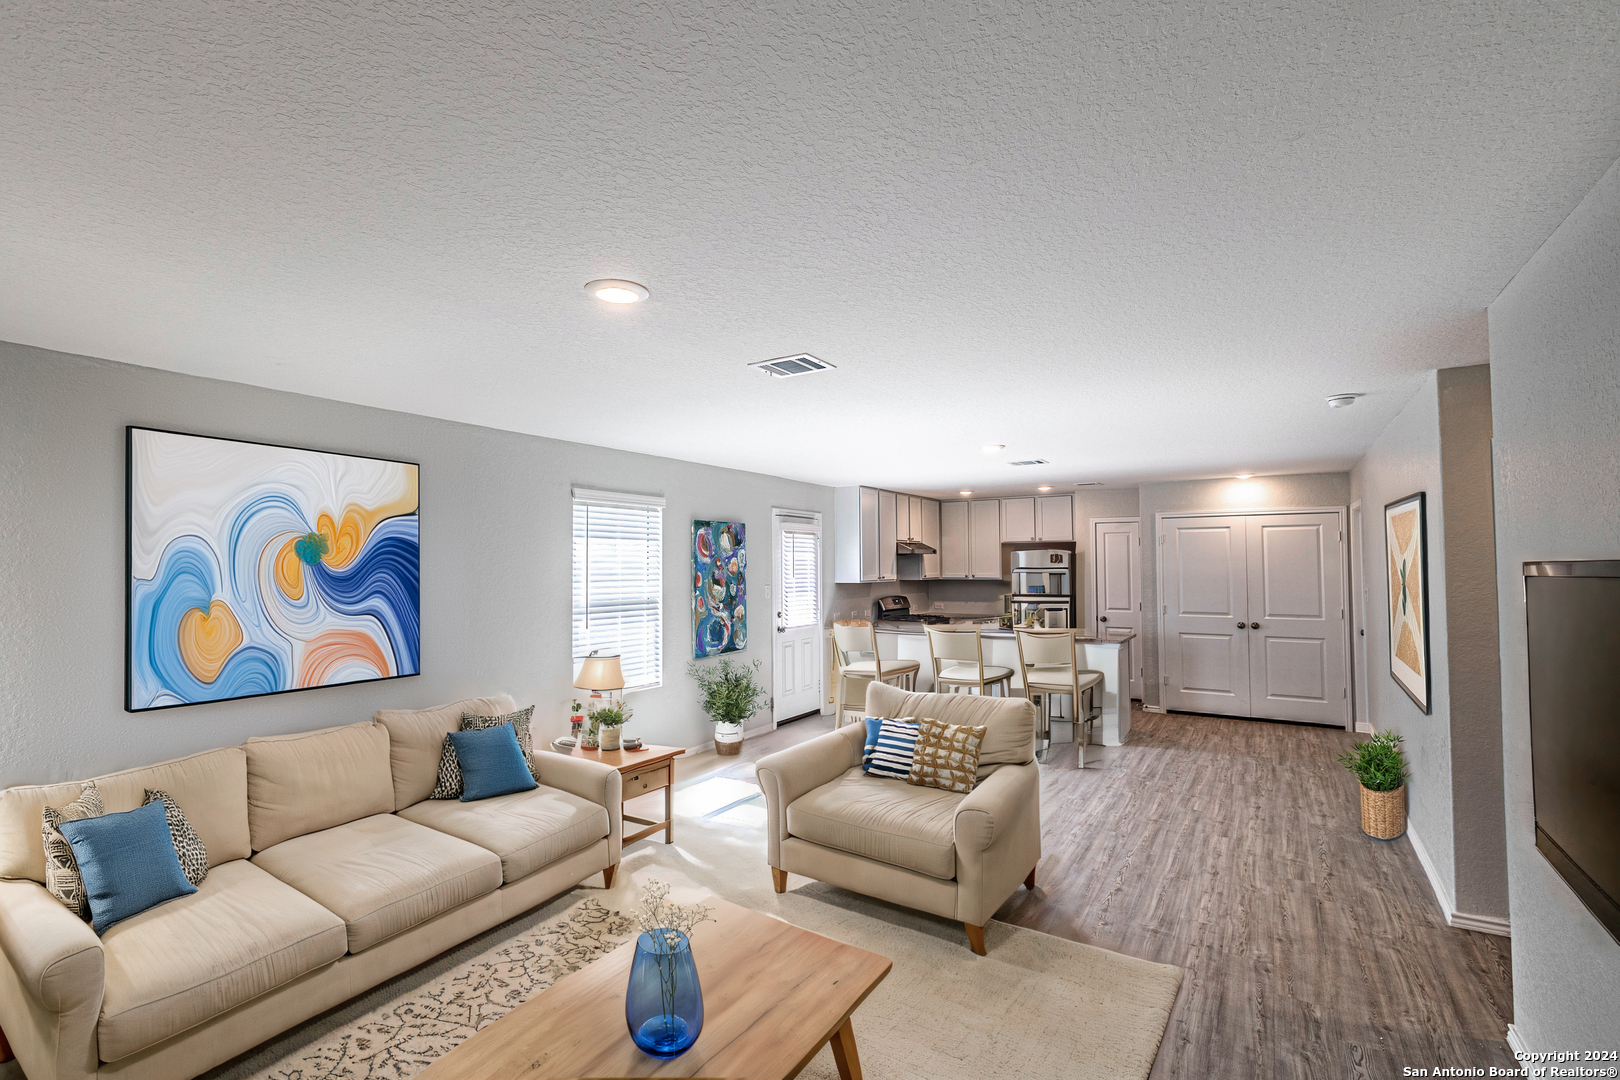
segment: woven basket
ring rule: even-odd
[[[1377,839],[1390,840],[1400,836],[1405,832],[1406,812],[1406,789],[1403,785],[1393,791],[1383,792],[1372,791],[1364,786],[1360,787],[1362,830],[1368,835]]]

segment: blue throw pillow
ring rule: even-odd
[[[511,723],[491,728],[455,732],[449,734],[463,778],[461,801],[473,801],[537,788]]]
[[[873,777],[907,780],[910,775],[920,724],[907,719],[868,718],[867,723],[868,739],[862,763],[862,770]]]
[[[166,901],[199,891],[186,878],[178,859],[162,801],[153,801],[135,810],[62,823],[58,828],[71,847],[84,880],[94,930],[99,936],[119,922]]]

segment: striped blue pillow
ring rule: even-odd
[[[867,736],[862,768],[864,772],[875,777],[907,780],[912,767],[915,744],[919,731],[920,724],[909,719],[866,718]]]

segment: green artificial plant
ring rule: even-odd
[[[688,673],[698,684],[701,693],[700,706],[713,722],[741,724],[761,708],[767,690],[756,681],[755,675],[762,664],[758,659],[747,665],[734,662],[730,657],[722,657],[717,664],[705,666],[693,661],[688,664]]]
[[[1387,792],[1396,790],[1404,784],[1408,771],[1401,745],[1402,737],[1388,730],[1374,734],[1368,741],[1355,743],[1352,749],[1339,755],[1337,760],[1355,775],[1363,786],[1374,792]]]
[[[615,727],[623,725],[631,718],[632,712],[630,706],[621,703],[601,707],[595,710],[591,715],[592,722],[598,727]]]

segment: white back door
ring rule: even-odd
[[[1139,632],[1141,599],[1140,546],[1140,519],[1095,520],[1092,524],[1092,612],[1093,632],[1100,637],[1129,632]],[[1140,638],[1127,645],[1126,669],[1129,673],[1131,697],[1140,700],[1143,694],[1142,679],[1142,652]]]
[[[1337,512],[1304,514],[1257,515],[1248,519],[1250,674],[1251,713],[1257,717],[1344,725],[1348,710],[1344,591],[1343,520]]]
[[[777,578],[774,599],[773,692],[772,724],[821,710],[822,621],[821,614],[821,521],[819,513],[774,510],[773,515],[773,552]]]
[[[1161,581],[1165,682],[1163,700],[1165,708],[1229,715],[1250,716],[1250,636],[1248,632],[1247,519],[1233,516],[1164,518],[1161,523],[1164,530]]]

